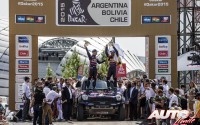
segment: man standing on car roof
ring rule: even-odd
[[[117,86],[117,79],[116,68],[118,64],[121,64],[121,60],[120,62],[118,51],[115,47],[113,43],[111,43],[111,47],[112,46],[114,50],[110,51],[111,53],[110,55],[108,52],[108,45],[106,45],[105,51],[106,55],[108,58],[109,63],[109,67],[107,77],[107,85],[110,90],[110,83],[109,81],[112,75],[114,80],[114,86],[116,90]]]
[[[97,55],[97,50],[95,49],[92,50],[92,56],[90,53],[87,47],[89,45],[87,44],[91,44],[87,41],[86,40],[84,46],[85,48],[90,62],[89,71],[89,75],[86,87],[89,89],[90,83],[91,78],[93,78],[94,82],[93,80],[93,88],[94,90],[96,86],[97,72],[97,63],[100,64],[106,61],[99,61],[99,60],[96,55]]]

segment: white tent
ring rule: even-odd
[[[177,62],[178,66],[177,64],[178,71],[187,71],[196,70],[200,70],[200,65],[191,65],[192,61],[187,59],[189,58],[188,57],[193,55],[190,53],[198,53],[194,51],[189,51],[191,52],[188,52],[179,56],[178,56],[177,60],[178,64]]]

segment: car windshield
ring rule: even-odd
[[[96,88],[95,89],[100,90],[104,89],[102,90],[107,89],[109,89],[107,87],[107,83],[106,82],[101,80],[97,80],[96,83]],[[86,90],[86,86],[87,80],[83,82],[82,89],[85,90]],[[93,85],[92,81],[93,83],[92,79],[89,87],[89,89],[93,89]]]

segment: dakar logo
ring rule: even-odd
[[[167,110],[166,114],[165,111],[166,110],[162,110],[160,111],[156,110],[147,118],[150,119],[154,119],[152,118],[161,119],[166,119],[168,118],[173,119],[177,119],[175,123],[172,125],[190,124],[194,122],[196,120],[192,117],[189,117],[190,114],[189,111],[185,110]],[[187,121],[186,119],[187,117]]]
[[[72,0],[73,5],[70,9],[70,14],[68,14],[68,22],[75,22],[86,23],[86,19],[84,14],[83,16],[84,11],[85,10],[81,8],[80,1],[78,0]]]

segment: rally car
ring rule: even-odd
[[[90,90],[86,89],[86,86],[87,80],[86,80],[82,82],[80,91],[79,92],[77,95],[77,111],[76,116],[77,114],[77,120],[81,121],[89,117],[94,116],[103,116],[108,117],[113,119],[117,119],[121,121],[125,120],[125,108],[124,99],[123,95],[114,91],[113,87],[110,89],[107,88],[107,84],[105,81],[99,80],[96,81],[96,87],[94,90],[91,82],[89,89]]]

